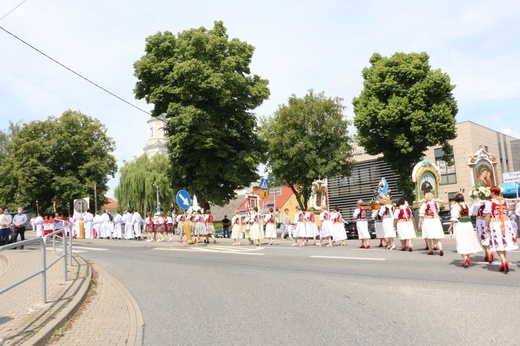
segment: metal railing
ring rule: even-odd
[[[72,230],[70,225],[66,225],[64,229],[56,230],[44,236],[0,246],[0,252],[6,250],[21,247],[26,245],[39,244],[41,251],[41,269],[14,283],[9,286],[0,289],[0,294],[6,292],[41,274],[42,296],[43,305],[47,303],[47,270],[50,268],[60,260],[63,259],[63,280],[67,282],[67,256],[69,256],[69,263],[72,263]],[[56,251],[56,239],[62,239],[63,253],[51,263],[47,265],[46,251],[47,243],[50,238],[52,238],[53,250]]]

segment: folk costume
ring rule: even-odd
[[[457,253],[464,255],[474,254],[483,251],[472,224],[469,214],[469,208],[465,202],[456,202],[451,205],[451,221],[454,223],[453,228],[456,241],[456,245]]]

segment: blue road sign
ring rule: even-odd
[[[189,194],[186,190],[180,190],[177,192],[176,199],[177,203],[181,209],[187,210],[190,207],[191,203],[191,198]]]
[[[260,188],[263,190],[268,190],[269,182],[267,178],[261,178],[260,183]]]

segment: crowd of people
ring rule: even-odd
[[[136,209],[113,215],[106,210],[99,214],[88,210],[84,213],[75,212],[71,218],[57,214],[53,217],[38,215],[30,221],[37,236],[43,236],[57,230],[70,229],[73,237],[79,237],[81,221],[84,226],[84,238],[142,240],[144,230],[148,242],[171,242],[177,234],[181,243],[187,241],[187,230],[191,233],[193,242],[216,242],[213,218],[210,209],[204,213],[200,210],[188,213],[183,210],[177,216],[169,212],[147,213],[144,220]],[[490,197],[479,200],[470,208],[461,193],[456,194],[451,205],[451,222],[448,232],[453,230],[456,240],[456,248],[463,260],[462,267],[469,268],[472,254],[485,251],[485,262],[492,263],[497,255],[501,263],[500,272],[508,273],[510,264],[507,260],[507,252],[518,248],[517,242],[518,230],[514,219],[520,215],[520,198],[516,202],[516,210],[510,216],[510,207],[501,195],[500,187],[490,187]],[[379,246],[391,250],[396,249],[396,237],[400,242],[400,251],[413,252],[413,240],[416,236],[412,210],[404,198],[400,198],[395,206],[388,196],[383,196],[378,208],[366,208],[363,201],[359,200],[352,216],[355,220],[361,249],[369,249],[371,236],[368,227],[368,216],[373,217],[376,236],[379,240]],[[287,207],[281,217],[282,241],[287,236],[294,246],[325,245],[329,247],[346,245],[345,221],[337,206],[331,212],[325,205],[318,216],[322,227],[317,227],[314,211],[303,211],[296,206],[292,221]],[[271,246],[277,238],[277,218],[272,207],[263,215],[255,208],[243,214],[236,210],[231,220],[226,219],[226,227],[230,226],[233,245],[240,245],[244,239],[251,245],[259,246],[265,238]],[[439,213],[440,206],[431,192],[427,192],[418,212],[417,230],[421,232],[427,255],[434,255],[436,250],[440,256],[444,255],[442,240],[445,236]],[[25,238],[25,225],[27,218],[21,207],[13,218],[6,208],[0,208],[0,246]],[[471,216],[476,217],[476,226],[471,221]]]

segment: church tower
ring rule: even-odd
[[[167,122],[165,117],[161,115],[162,116],[156,117],[152,117],[147,121],[148,133],[148,140],[146,146],[142,149],[149,158],[157,154],[161,154],[167,156],[168,154],[166,145],[167,139],[164,132],[164,128]]]

